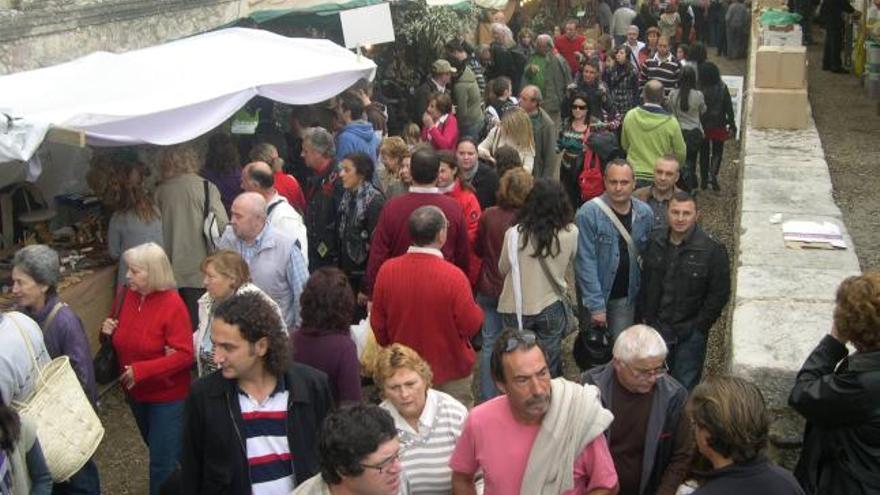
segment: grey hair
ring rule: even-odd
[[[303,133],[303,142],[307,141],[311,147],[326,157],[334,157],[336,153],[335,144],[332,133],[320,127],[312,127],[304,130]]]
[[[243,192],[236,197],[236,202],[240,202],[254,215],[263,219],[267,218],[267,203],[265,199],[261,194],[254,192]]]
[[[632,24],[627,28],[627,32],[634,30],[637,34],[640,33],[640,28],[636,25]]]
[[[496,22],[491,25],[491,31],[493,34],[497,32],[501,34],[502,39],[502,43],[505,47],[509,47],[515,44],[515,42],[513,38],[513,34],[510,28],[504,24]]]
[[[24,272],[39,284],[47,286],[54,290],[60,280],[60,261],[58,253],[53,249],[45,245],[40,244],[27,246],[17,251],[14,256],[13,261],[13,266]]]
[[[543,96],[541,91],[539,87],[534,85],[527,85],[521,89],[520,94],[523,94],[527,90],[532,91],[537,102],[542,104],[543,100]]]
[[[554,44],[553,39],[549,34],[544,33],[539,35],[538,35],[536,39],[536,43],[541,41],[543,40],[550,49],[554,48]]]
[[[409,233],[413,243],[417,246],[427,246],[434,242],[442,229],[446,227],[447,221],[443,212],[439,207],[432,205],[428,205],[417,208],[410,216],[408,222]]]
[[[668,353],[668,348],[662,336],[653,328],[647,325],[642,324],[638,324],[625,329],[616,339],[613,348],[613,356],[619,361],[627,363],[637,359],[653,358],[660,357],[665,358]]]

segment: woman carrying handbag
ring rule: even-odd
[[[522,208],[517,213],[513,226],[507,230],[499,262],[499,272],[505,276],[504,283],[498,306],[504,325],[532,331],[537,337],[546,352],[551,375],[555,377],[562,375],[561,343],[572,321],[563,295],[568,289],[565,275],[574,261],[577,247],[578,228],[573,224],[574,212],[559,182],[553,179],[542,178],[535,181],[534,186]]]

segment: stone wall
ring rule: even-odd
[[[0,75],[48,66],[68,61],[95,51],[122,52],[154,45],[207,31],[237,20],[246,9],[244,0],[0,0]]]

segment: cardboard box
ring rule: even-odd
[[[776,26],[761,26],[761,46],[802,46],[803,36],[801,26],[800,25],[786,26],[791,30],[781,30]]]
[[[797,89],[804,88],[806,84],[806,47],[800,46],[763,46],[758,48],[756,55],[756,71],[755,86],[762,88],[789,89]]]
[[[809,103],[806,88],[796,89],[772,89],[755,87],[752,96],[751,121],[754,128],[793,129],[804,129],[808,126],[809,116]]]

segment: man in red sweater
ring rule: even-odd
[[[579,66],[578,53],[582,52],[585,36],[577,34],[577,20],[571,19],[564,24],[564,34],[554,39],[554,45],[559,54],[563,56],[567,62],[573,74],[576,74],[579,70]]]
[[[436,186],[440,163],[436,151],[426,148],[417,151],[412,155],[410,169],[413,183],[408,193],[394,198],[387,202],[382,210],[371,242],[368,262],[362,288],[365,294],[369,296],[380,268],[386,260],[404,254],[412,243],[407,224],[412,213],[421,206],[430,205],[438,207],[447,219],[448,231],[445,244],[441,244],[443,257],[458,266],[464,273],[468,273],[470,249],[467,236],[466,222],[462,208],[457,201],[442,194]]]
[[[413,243],[404,255],[388,261],[380,268],[373,292],[373,304],[370,322],[377,341],[381,346],[400,343],[410,347],[419,353],[432,367],[434,387],[451,395],[468,407],[473,406],[472,373],[476,355],[469,341],[482,328],[483,312],[474,300],[467,277],[461,270],[443,259],[441,248],[447,240],[447,222],[442,210],[430,205],[417,208],[408,219],[409,233]]]

